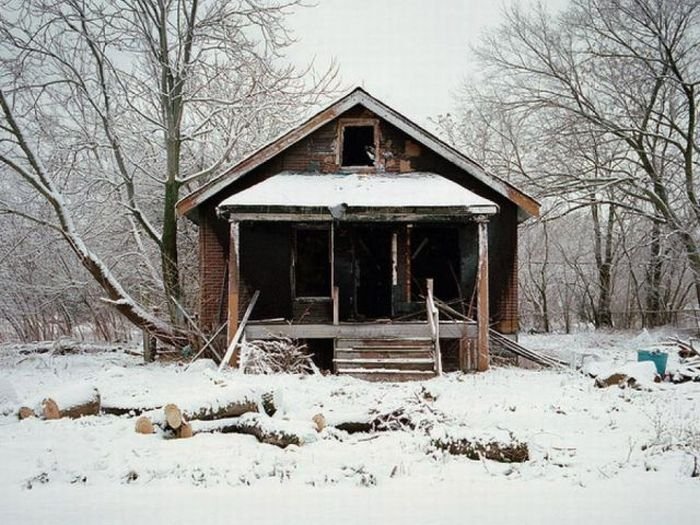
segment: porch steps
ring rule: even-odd
[[[425,380],[434,377],[433,341],[429,338],[413,338],[409,339],[393,338],[351,339],[347,338],[336,339],[334,362],[337,373],[341,375],[348,375],[370,381],[396,381]]]

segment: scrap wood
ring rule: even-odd
[[[204,335],[200,330],[198,326],[191,317],[185,309],[173,296],[172,296],[170,297],[173,302],[182,313],[190,325],[200,338],[206,343],[207,339]],[[212,346],[212,351],[217,358],[217,359],[221,359],[221,357]]]
[[[242,336],[249,317],[251,314],[260,294],[260,290],[256,290],[252,297],[244,315],[239,325],[223,358],[220,362],[218,371],[222,371],[224,367],[230,363],[232,357],[236,347],[237,347]]]
[[[550,367],[564,367],[568,365],[565,362],[558,359],[536,351],[528,349],[493,329],[489,328],[489,335],[492,340],[511,352],[543,366]],[[436,298],[433,298],[437,308],[442,310],[449,315],[453,316],[462,320],[476,322],[472,319],[462,314],[451,307],[446,303]]]
[[[698,341],[691,338],[688,342],[684,341],[677,337],[670,337],[667,342],[663,343],[666,346],[677,346],[679,349],[679,353],[680,357],[686,358],[693,357],[700,357],[700,352],[695,346],[693,341]]]
[[[228,326],[228,320],[222,324],[208,340],[206,340],[204,346],[194,355],[185,369],[185,372],[193,362],[200,357],[207,348],[213,343],[216,338],[224,328]],[[213,354],[214,352],[218,359],[220,357],[212,347]]]

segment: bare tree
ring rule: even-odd
[[[175,204],[182,190],[204,182],[223,166],[303,116],[304,112],[335,88],[335,65],[317,75],[312,68],[297,70],[285,62],[283,52],[294,40],[284,25],[285,15],[300,1],[250,0],[121,0],[114,2],[93,0],[3,2],[0,18],[0,159],[3,175],[15,191],[0,197],[0,210],[57,232],[107,295],[105,299],[133,323],[170,343],[183,344],[185,340],[180,313],[174,302],[184,302]],[[132,270],[134,257],[143,271],[141,278],[150,282],[147,291],[138,287],[137,297],[122,279]],[[160,303],[168,306],[169,322],[162,321],[150,308]]]
[[[597,195],[609,188],[616,188],[615,205],[634,209],[651,217],[680,240],[693,275],[696,298],[700,303],[700,254],[699,247],[700,215],[696,178],[698,138],[697,119],[697,89],[700,78],[700,43],[698,39],[700,4],[697,0],[573,0],[571,7],[558,17],[551,17],[540,7],[528,12],[516,6],[508,10],[505,23],[478,48],[480,59],[487,72],[491,89],[498,93],[505,111],[523,115],[535,113],[546,134],[557,129],[578,129],[585,133],[595,130],[601,140],[616,144],[623,156],[616,169],[605,177],[591,177],[585,172],[578,175],[576,183],[580,189]]]

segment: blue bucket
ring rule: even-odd
[[[652,361],[654,364],[659,375],[664,375],[666,370],[668,355],[668,353],[657,350],[639,350],[637,353],[639,362],[644,361]]]

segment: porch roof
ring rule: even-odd
[[[407,220],[416,219],[457,220],[461,217],[475,215],[491,215],[499,212],[496,204],[437,174],[422,172],[391,174],[336,173],[332,174],[282,172],[264,181],[223,200],[217,208],[220,214],[238,220],[283,220],[301,216],[306,220],[353,220],[390,219],[399,220],[404,216]]]

